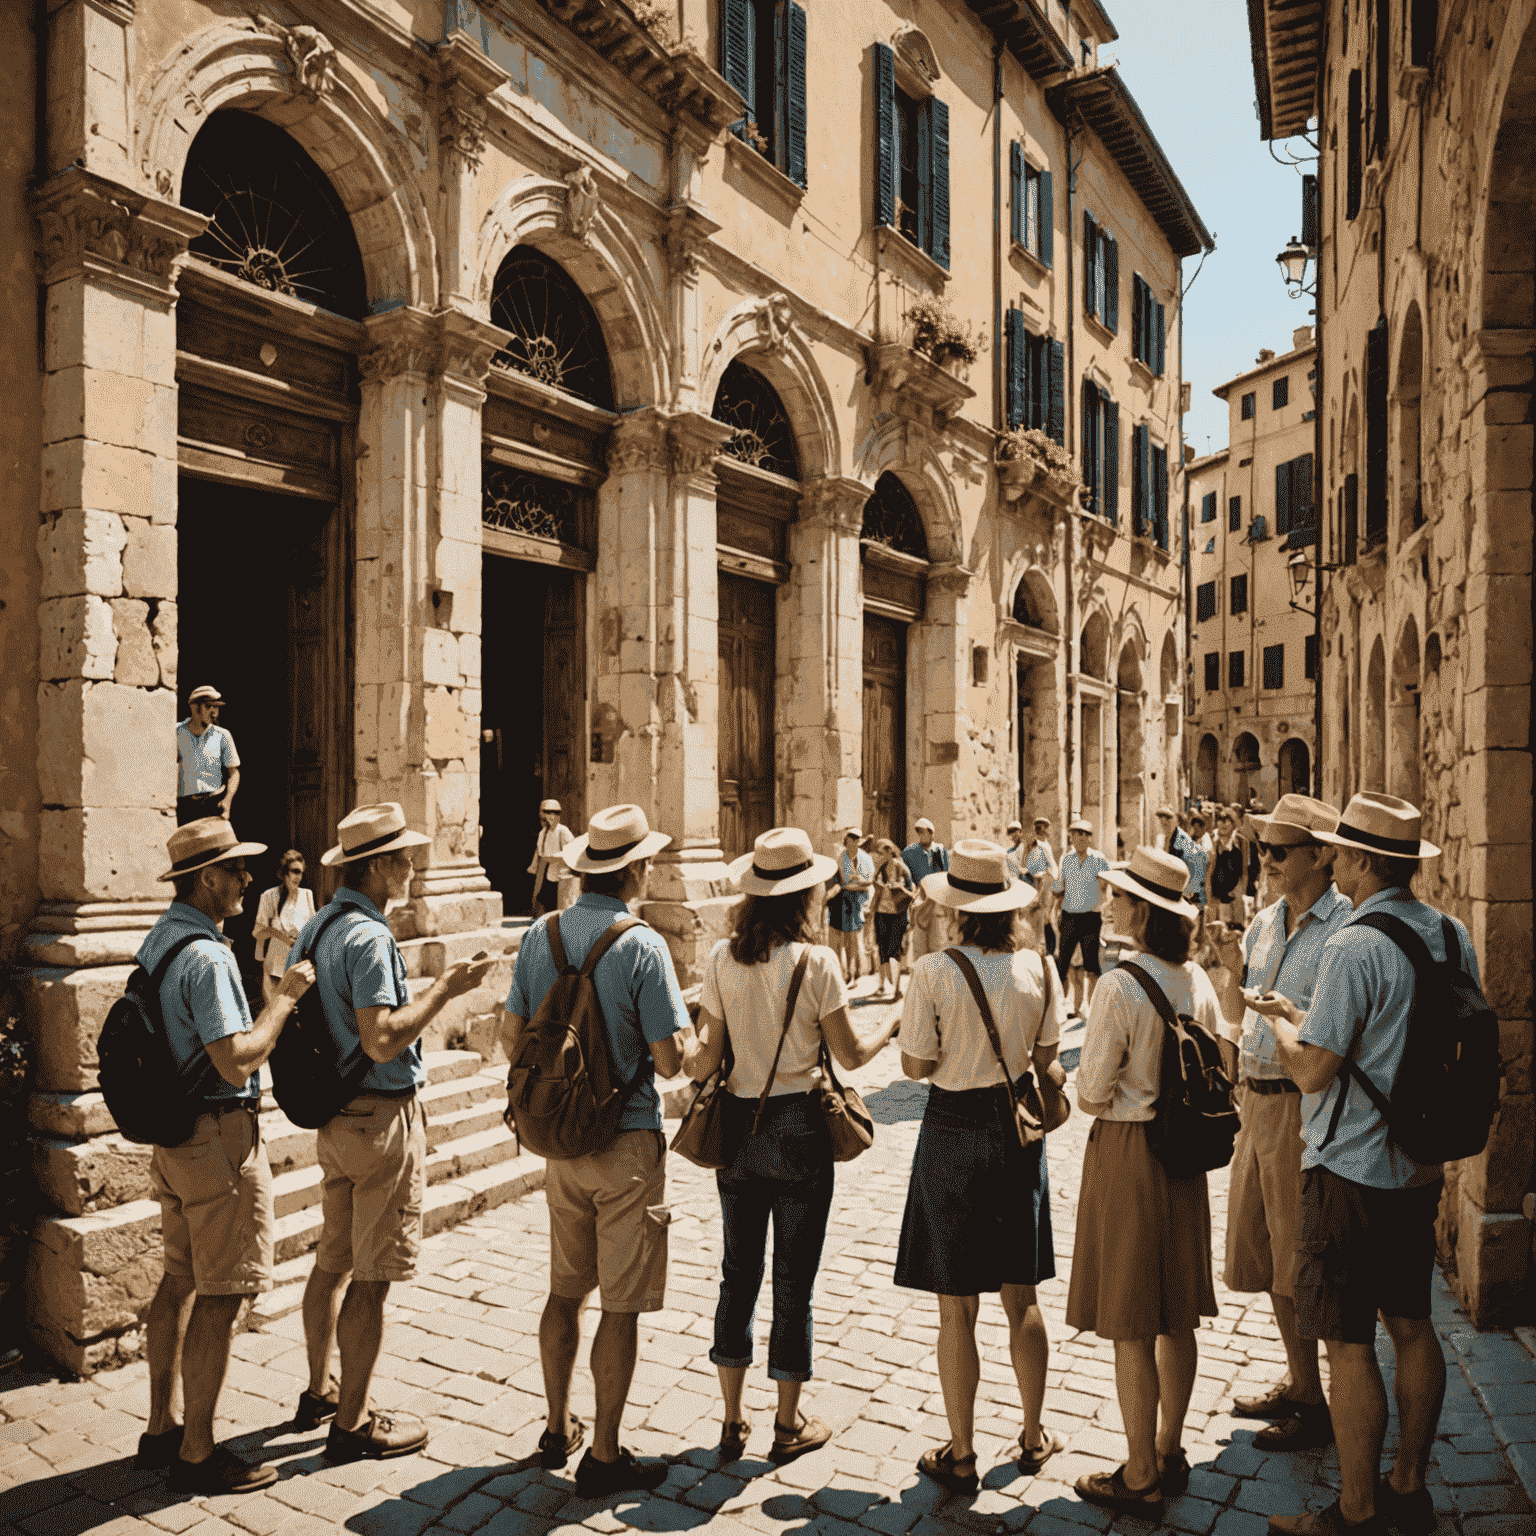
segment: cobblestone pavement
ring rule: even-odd
[[[60,1536],[99,1530],[118,1536],[325,1536],[339,1526],[360,1536],[547,1536],[551,1532],[681,1532],[707,1526],[713,1536],[844,1536],[1008,1532],[1068,1536],[1111,1529],[1111,1520],[1071,1492],[1079,1473],[1124,1459],[1110,1344],[1064,1328],[1065,1278],[1040,1287],[1052,1348],[1045,1419],[1069,1444],[1040,1477],[1024,1478],[1007,1456],[1021,1424],[998,1300],[984,1298],[979,1332],[984,1358],[976,1429],[983,1485],[975,1497],[947,1498],[914,1470],[920,1452],[948,1439],[933,1357],[938,1321],[933,1298],[895,1289],[891,1278],[910,1161],[927,1090],[901,1079],[894,1045],[855,1077],[879,1122],[875,1149],[840,1171],[816,1302],[816,1375],[805,1404],[837,1429],[831,1446],[780,1470],[765,1460],[773,1411],[765,1374],[768,1285],[760,1305],[749,1458],[717,1470],[719,1404],[709,1351],[720,1249],[714,1178],[674,1158],[669,1192],[673,1213],[668,1310],[641,1318],[641,1353],[622,1439],[640,1454],[674,1457],[671,1475],[655,1496],[577,1500],[570,1474],[545,1472],[530,1463],[544,1415],[536,1337],[547,1259],[546,1209],[540,1193],[428,1240],[419,1282],[395,1288],[375,1403],[427,1416],[433,1438],[422,1456],[332,1468],[320,1456],[325,1431],[299,1435],[285,1428],[306,1375],[298,1315],[237,1338],[218,1431],[242,1451],[278,1464],[282,1481],[258,1496],[189,1500],[168,1496],[162,1475],[134,1472],[131,1459],[148,1410],[143,1364],[81,1382],[11,1377],[0,1395],[0,1533]],[[1255,1425],[1225,1412],[1234,1393],[1264,1388],[1284,1369],[1265,1300],[1227,1293],[1217,1279],[1221,1313],[1199,1333],[1200,1365],[1184,1442],[1195,1470],[1188,1495],[1169,1502],[1164,1527],[1201,1536],[1262,1536],[1267,1515],[1323,1505],[1336,1495],[1334,1455],[1265,1456],[1250,1444]],[[1436,1308],[1451,1377],[1431,1474],[1442,1530],[1477,1536],[1527,1536],[1536,1526],[1517,1468],[1529,1479],[1536,1447],[1536,1359],[1510,1335],[1477,1335],[1440,1284]],[[1088,1123],[1079,1113],[1049,1143],[1052,1208],[1061,1275],[1070,1267],[1076,1185]],[[1211,1178],[1216,1253],[1221,1254],[1227,1179]],[[592,1404],[583,1351],[573,1408],[589,1421]],[[1146,1523],[1122,1518],[1113,1529],[1144,1532]]]

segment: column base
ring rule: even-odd
[[[503,895],[493,890],[483,868],[477,864],[435,866],[414,874],[409,900],[400,906],[392,908],[387,918],[396,939],[429,938],[499,925],[503,915]]]
[[[664,850],[653,862],[647,896],[638,912],[666,938],[682,988],[687,989],[701,982],[703,962],[716,942],[728,935],[731,928],[730,913],[739,897],[733,889],[718,842],[709,842]]]

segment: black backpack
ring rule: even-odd
[[[1133,962],[1121,962],[1117,969],[1129,973],[1141,986],[1165,1024],[1159,1094],[1149,1132],[1149,1145],[1170,1178],[1189,1178],[1229,1165],[1240,1120],[1233,1101],[1233,1086],[1223,1070],[1218,1039],[1188,1015],[1177,1014],[1160,985],[1145,971]]]
[[[348,1063],[338,1059],[336,1044],[326,1019],[318,981],[304,992],[286,1023],[269,1059],[275,1099],[289,1121],[300,1128],[317,1129],[325,1125],[358,1093],[362,1080],[374,1063],[359,1046],[358,1060]],[[312,958],[329,924],[350,908],[335,904],[325,914],[295,964]]]
[[[1353,920],[1387,935],[1403,952],[1414,968],[1415,984],[1404,1045],[1389,1100],[1354,1062],[1365,1025],[1358,1026],[1340,1071],[1362,1088],[1388,1125],[1388,1141],[1420,1165],[1433,1165],[1477,1155],[1484,1149],[1499,1102],[1501,1071],[1498,1020],[1465,964],[1457,930],[1449,918],[1441,918],[1446,960],[1436,962],[1420,934],[1403,919],[1377,910]],[[1337,1098],[1323,1148],[1334,1139],[1348,1093],[1347,1080]]]
[[[137,965],[129,977],[123,995],[114,1002],[107,1015],[97,1043],[99,1088],[120,1133],[128,1140],[141,1145],[178,1146],[189,1140],[217,1073],[205,1050],[199,1049],[185,1066],[178,1066],[164,1030],[160,990],[172,960],[191,943],[208,935],[193,933],[174,941],[151,973]]]

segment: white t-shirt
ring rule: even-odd
[[[1204,970],[1193,962],[1176,965],[1138,950],[1124,954],[1117,968],[1101,977],[1093,993],[1077,1075],[1077,1093],[1088,1102],[1110,1104],[1101,1118],[1113,1121],[1152,1121],[1160,1087],[1164,1024],[1142,986],[1122,968],[1128,961],[1140,967],[1161,987],[1176,1013],[1187,1015],[1216,1035],[1222,1021],[1214,986]]]
[[[725,1087],[734,1096],[757,1099],[766,1084],[778,1044],[792,975],[805,945],[780,945],[766,961],[745,966],[731,957],[728,940],[722,940],[710,951],[703,972],[700,1008],[725,1021],[736,1062]],[[771,1097],[807,1092],[815,1085],[811,1075],[818,1063],[821,1040],[820,1021],[849,1003],[839,959],[829,947],[811,945],[807,968],[772,1087]]]
[[[902,1052],[914,1058],[939,1062],[929,1082],[948,1091],[962,1091],[1003,1083],[1004,1079],[968,983],[954,962],[942,953],[923,956],[913,968],[898,1038]],[[1050,985],[1041,955],[1031,949],[985,953],[968,945],[960,947],[975,967],[989,1001],[1009,1070],[1015,1081],[1030,1066],[1033,1048],[1060,1040],[1055,1006],[1046,1007]]]

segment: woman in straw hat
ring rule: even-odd
[[[896,1285],[937,1294],[939,1315],[938,1368],[951,1437],[947,1445],[920,1458],[918,1469],[951,1492],[970,1492],[978,1486],[973,1430],[979,1370],[975,1330],[981,1292],[1000,1292],[1024,1417],[1017,1455],[1025,1473],[1038,1471],[1063,1443],[1040,1425],[1049,1348],[1035,1287],[1055,1274],[1044,1142],[1020,1145],[1002,1069],[964,972],[949,951],[926,955],[915,963],[900,1026],[901,1064],[906,1077],[931,1083],[911,1175],[895,1270]],[[987,997],[1009,1076],[1023,1092],[1033,1072],[1062,1080],[1055,1058],[1059,1031],[1054,971],[1036,951],[1021,914],[1037,897],[1032,885],[1007,873],[1006,850],[983,839],[965,839],[950,849],[950,868],[923,881],[929,899],[958,915],[961,954],[977,974]]]
[[[743,1456],[750,1425],[741,1405],[746,1370],[751,1363],[754,1313],[762,1280],[769,1217],[774,1225],[773,1313],[767,1372],[777,1386],[778,1407],[769,1459],[783,1463],[827,1443],[833,1433],[822,1421],[799,1414],[802,1384],[812,1376],[812,1298],[833,1192],[832,1152],[820,1108],[817,1080],[823,1047],[849,1072],[873,1059],[894,1034],[895,1022],[861,1038],[850,1024],[847,990],[836,954],[815,942],[825,882],[835,869],[834,860],[814,854],[808,835],[795,828],[774,828],[758,837],[752,851],[729,866],[742,899],[733,910],[733,936],[717,944],[705,962],[696,1040],[685,1051],[684,1071],[698,1082],[709,1078],[730,1050],[732,1063],[726,1079],[728,1164],[717,1172],[723,1230],[723,1264],[711,1359],[717,1366],[724,1405],[721,1452],[727,1460]],[[787,1031],[783,1023],[797,972],[800,985]],[[760,1119],[756,1104],[767,1089]]]
[[[874,845],[875,874],[874,879],[873,916],[878,953],[878,990],[873,994],[875,998],[900,997],[901,966],[911,903],[916,893],[915,883],[898,847],[889,838],[881,838]]]
[[[1129,1445],[1128,1461],[1113,1472],[1085,1474],[1076,1485],[1081,1498],[1150,1519],[1162,1513],[1164,1495],[1184,1492],[1190,1469],[1181,1446],[1182,1426],[1197,1369],[1195,1333],[1201,1317],[1217,1315],[1212,1279],[1210,1214],[1206,1178],[1170,1179],[1150,1148],[1148,1134],[1159,1092],[1165,1023],[1138,981],[1122,967],[1130,959],[1161,987],[1175,1010],[1217,1034],[1221,1014],[1210,978],[1189,959],[1198,909],[1183,898],[1189,870],[1176,854],[1142,846],[1124,863],[1099,876],[1113,891],[1110,926],[1128,940],[1121,967],[1103,978],[1092,999],[1077,1080],[1078,1106],[1094,1118],[1083,1163],[1066,1319],[1068,1326],[1114,1340],[1117,1390]]]

